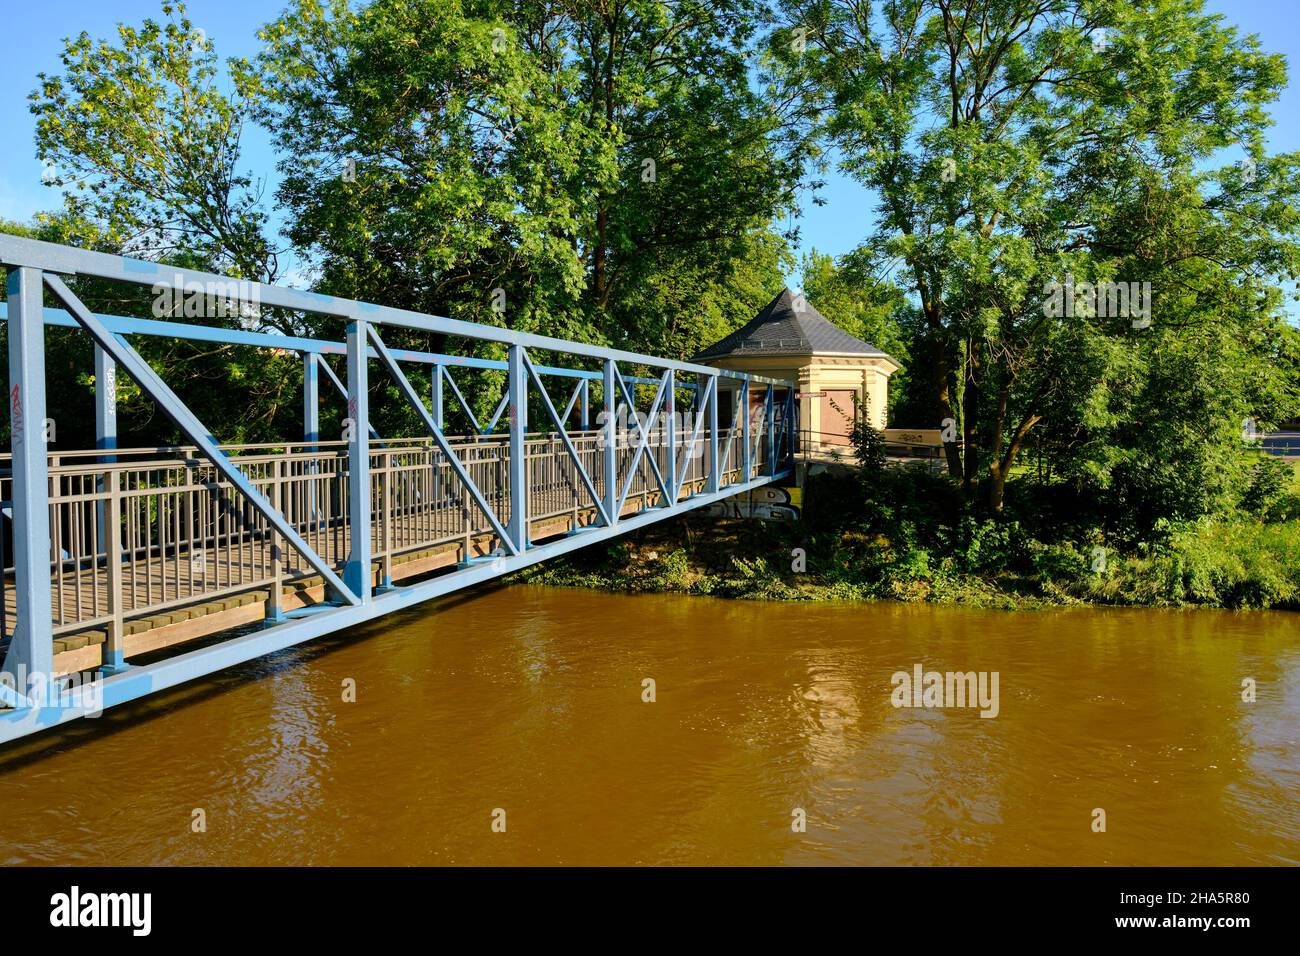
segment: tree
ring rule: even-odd
[[[241,133],[248,116],[248,103],[219,89],[215,53],[209,39],[188,20],[183,4],[163,2],[164,23],[147,18],[139,29],[119,24],[117,45],[94,40],[85,32],[64,44],[62,75],[39,74],[39,87],[29,96],[36,119],[37,156],[46,163],[48,184],[63,188],[70,219],[101,224],[123,249],[143,258],[178,257],[243,278],[273,280],[277,271],[277,260],[266,237],[260,185],[239,169]]]
[[[286,149],[280,198],[292,214],[291,239],[319,260],[323,287],[332,292],[398,301],[410,308],[637,349],[674,348],[661,336],[680,321],[670,310],[684,308],[683,281],[693,282],[695,303],[735,283],[756,251],[770,267],[764,292],[780,277],[767,224],[789,198],[801,161],[782,139],[783,120],[751,89],[746,66],[762,8],[751,2],[504,2],[500,0],[375,0],[353,11],[341,0],[301,0],[265,30],[266,52],[242,71],[243,87],[265,104],[261,115]]]
[[[46,184],[62,191],[63,209],[40,215],[31,227],[8,223],[4,229],[56,242],[258,280],[274,281],[280,265],[267,233],[261,185],[239,166],[242,131],[251,114],[248,102],[220,81],[214,44],[188,20],[183,4],[164,3],[162,22],[147,18],[139,27],[119,25],[115,42],[93,39],[86,32],[65,41],[60,74],[42,74],[30,100],[36,121],[36,151],[50,171]],[[132,343],[223,441],[264,441],[282,438],[296,423],[301,372],[297,357],[261,351],[251,361],[246,349],[143,336]],[[202,317],[177,315],[175,304],[158,300],[148,287],[76,277],[69,280],[73,290],[92,311],[128,316],[166,318],[230,327],[252,324],[288,332],[304,331],[294,315],[264,309],[254,315],[217,309]],[[84,448],[93,445],[92,418],[87,414],[92,364],[91,346],[83,332],[50,331],[49,361],[63,370],[56,379],[77,387],[52,392],[49,402],[61,442]],[[138,444],[173,444],[181,437],[172,424],[126,376],[119,376],[118,414],[122,432]],[[232,388],[246,395],[248,400],[231,402]]]
[[[1145,333],[1165,322],[1178,342],[1238,336],[1243,375],[1272,377],[1267,341],[1277,331],[1278,309],[1245,309],[1233,291],[1251,280],[1268,289],[1297,271],[1296,157],[1264,155],[1265,109],[1285,83],[1284,63],[1189,0],[1120,3],[1107,0],[897,0],[880,5],[791,0],[783,5],[789,22],[773,36],[771,51],[811,110],[825,111],[824,133],[842,151],[845,169],[880,196],[879,221],[858,252],[893,273],[914,300],[921,320],[912,351],[915,377],[927,376],[932,416],[960,424],[966,452],[950,443],[947,462],[971,498],[983,476],[989,511],[1002,512],[1008,477],[1035,429],[1061,441],[1073,426],[1119,428],[1128,410],[1112,402],[1112,387],[1145,382],[1164,337]],[[1213,162],[1234,144],[1245,149],[1251,176]],[[1101,309],[1088,296],[1101,283],[1121,283],[1140,298],[1118,311],[1120,286],[1106,285]],[[1145,411],[1156,419],[1177,414],[1152,386]],[[1065,311],[1052,307],[1056,292],[1077,283],[1082,294]],[[1145,288],[1155,293],[1149,317],[1139,306]]]

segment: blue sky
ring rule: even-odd
[[[45,0],[39,3],[11,3],[3,24],[9,42],[0,63],[0,126],[5,132],[5,148],[0,151],[0,218],[26,221],[38,210],[60,205],[55,191],[41,184],[41,165],[36,161],[33,138],[34,119],[28,111],[26,96],[34,88],[38,71],[58,71],[62,38],[85,30],[95,37],[114,37],[117,22],[138,23],[148,16],[161,17],[159,0],[96,0]],[[1264,49],[1285,54],[1294,79],[1271,111],[1276,124],[1269,134],[1271,152],[1300,151],[1300,81],[1294,77],[1300,69],[1300,31],[1295,22],[1300,11],[1295,0],[1213,0],[1207,6],[1248,33],[1258,33]],[[802,251],[812,249],[838,256],[852,249],[868,231],[872,210],[872,195],[847,178],[833,172],[821,193],[828,202],[819,206],[805,200],[800,220]],[[222,57],[253,55],[259,49],[255,31],[277,11],[280,5],[259,0],[189,0],[190,19],[207,34]],[[254,174],[275,181],[275,155],[270,140],[261,130],[249,129],[245,137],[245,164]]]

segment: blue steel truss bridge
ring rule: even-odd
[[[0,673],[0,742],[22,737],[500,576],[595,542],[792,477],[795,438],[794,383],[184,269],[0,234],[0,263],[7,271],[7,300],[0,308],[7,327],[11,448],[0,460],[3,669]],[[223,445],[131,343],[144,335],[299,354],[303,371],[303,434],[277,444]],[[74,291],[80,281],[113,282],[183,297],[197,289],[237,294],[258,307],[338,322],[343,342],[91,312]],[[53,450],[47,440],[46,327],[80,330],[94,346],[94,448]],[[120,374],[128,376],[175,424],[186,444],[147,448],[119,446],[115,408]],[[499,359],[414,352],[385,345],[392,329],[430,333],[469,343],[495,343]],[[370,401],[381,381],[413,411],[419,434],[381,437],[371,425]],[[467,376],[486,369],[505,383],[492,415],[477,415],[463,388]],[[326,400],[346,403],[341,436],[321,435],[320,410]],[[468,427],[450,435],[443,426],[452,410]],[[406,373],[420,367],[419,389]]]

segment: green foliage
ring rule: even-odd
[[[163,2],[162,15],[101,41],[84,33],[67,42],[60,73],[42,74],[32,100],[39,156],[49,161],[66,208],[38,225],[43,237],[236,275],[274,280],[278,267],[259,182],[240,167],[240,136],[250,120],[264,124],[280,151],[285,229],[319,291],[491,324],[684,358],[747,320],[775,293],[791,263],[786,240],[769,225],[790,203],[803,160],[783,113],[749,83],[748,64],[766,13],[750,0],[664,4],[642,0],[609,8],[484,0],[300,1],[262,30],[262,54],[221,71],[214,40],[193,26],[180,3]],[[147,347],[223,440],[277,438],[300,378],[289,360],[157,342]],[[373,381],[374,425],[384,434],[411,434],[419,426],[389,382]],[[390,345],[502,357],[498,347],[392,330]],[[341,329],[323,320],[264,309],[257,323],[287,332],[337,338]],[[164,439],[171,426],[127,395],[123,424],[141,428],[131,440]],[[481,416],[497,404],[501,375],[463,376],[459,383]],[[93,308],[148,316],[148,301],[118,301],[106,284],[80,283]],[[52,399],[52,415],[70,421],[87,394],[80,390],[65,406]],[[333,435],[338,415],[331,406],[322,430]],[[451,428],[467,426],[453,410]]]
[[[1297,411],[1297,332],[1283,320],[1281,289],[1300,272],[1299,156],[1265,154],[1266,110],[1286,84],[1285,61],[1205,12],[1198,0],[1149,0],[1128,4],[1075,0],[1041,5],[925,0],[872,7],[807,0],[785,0],[785,24],[770,37],[772,81],[802,98],[849,172],[878,199],[878,220],[853,257],[865,275],[890,277],[910,300],[893,314],[912,366],[894,410],[910,425],[935,427],[948,418],[960,426],[966,450],[948,459],[967,496],[1002,514],[1008,478],[1028,446],[1057,477],[1114,492],[1115,522],[1144,535],[1158,522],[1214,514],[1234,505],[1246,482],[1236,435],[1244,418],[1275,421]],[[1152,299],[1149,328],[1109,308],[1053,309],[1051,282],[1150,282]],[[1239,167],[1224,151],[1240,146],[1252,165]]]
[[[761,14],[758,5],[736,0],[664,4],[640,0],[611,7],[451,0],[373,0],[353,10],[344,0],[300,0],[264,30],[265,52],[239,69],[241,86],[261,104],[260,117],[285,147],[280,200],[291,213],[290,237],[320,262],[322,287],[338,294],[375,297],[410,308],[565,337],[685,355],[750,317],[778,285],[786,253],[767,225],[788,201],[800,159],[781,145],[780,121],[747,83],[746,61]]]
[[[884,434],[871,425],[865,408],[854,413],[849,439],[864,480],[871,481],[877,478],[886,466],[887,450]]]
[[[260,187],[239,168],[241,134],[249,112],[249,103],[220,89],[213,43],[187,18],[183,4],[163,2],[163,22],[148,19],[138,28],[120,24],[117,44],[96,40],[84,32],[65,44],[62,74],[38,74],[39,86],[30,96],[36,127],[37,156],[47,164],[49,185],[63,188],[68,219],[102,224],[115,245],[142,258],[173,257],[197,262],[222,273],[267,280],[276,274],[275,258],[265,234],[266,220]]]
[[[1284,460],[1261,455],[1251,470],[1249,482],[1242,496],[1241,507],[1249,514],[1274,522],[1300,520],[1300,496],[1291,491],[1297,479],[1295,467]]]

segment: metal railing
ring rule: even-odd
[[[315,575],[300,553],[284,546],[272,527],[193,446],[114,450],[110,463],[98,449],[49,455],[49,506],[52,633],[56,636],[105,626],[251,590],[267,590],[269,609],[277,608],[285,586]],[[476,539],[490,539],[495,532],[442,452],[431,439],[370,440],[371,555],[381,581],[392,578],[394,563],[409,555],[453,544],[467,557]],[[221,446],[256,488],[274,504],[313,550],[338,569],[347,561],[349,536],[348,443],[341,441]],[[576,528],[595,513],[560,437],[539,432],[525,441],[531,525],[566,519]],[[506,439],[448,435],[454,451],[501,522],[510,518],[510,447]],[[662,434],[652,435],[631,482],[626,506],[638,512],[663,499],[650,462],[667,467],[667,445]],[[710,469],[708,434],[702,430],[699,439],[679,441],[680,501],[697,489]],[[603,431],[568,433],[599,495],[604,496]],[[0,637],[11,635],[15,622],[9,603],[13,568],[6,527],[0,537],[1,590]],[[720,460],[728,462],[723,483],[741,481],[741,429],[719,431]],[[8,508],[11,480],[8,454],[0,454],[0,503]],[[756,440],[750,478],[761,474],[767,463],[767,446]],[[635,453],[625,444],[617,450],[620,489]]]

